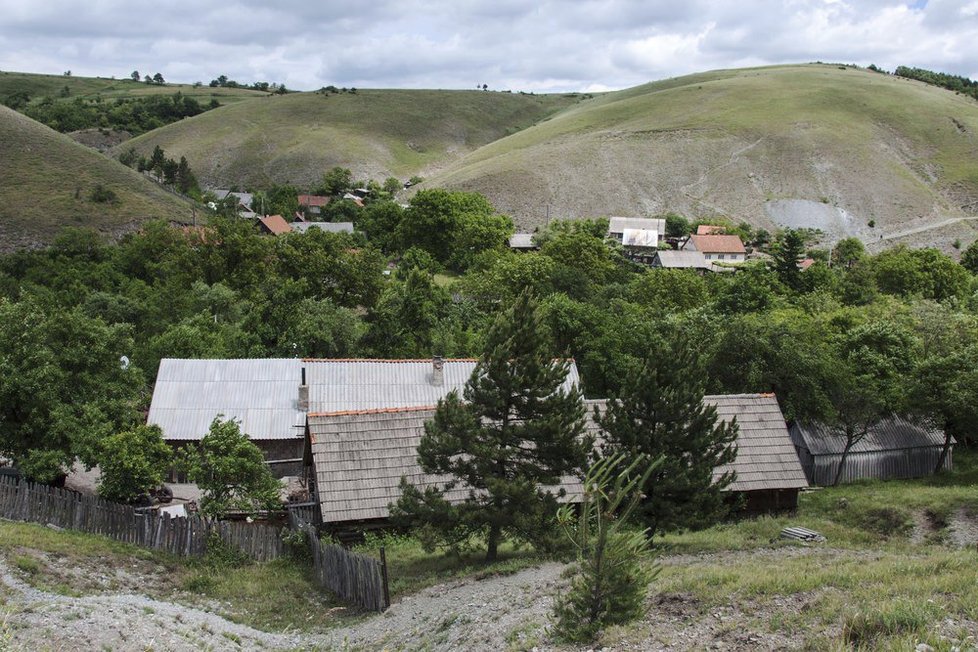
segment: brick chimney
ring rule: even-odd
[[[309,410],[309,388],[306,381],[306,371],[305,367],[301,367],[301,382],[298,389],[298,409],[304,412]]]
[[[432,360],[433,365],[432,370],[431,384],[434,386],[444,386],[444,359],[440,356],[434,356]]]

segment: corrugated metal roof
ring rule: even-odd
[[[609,233],[619,234],[623,234],[625,229],[654,230],[661,234],[665,232],[665,220],[661,218],[612,217],[609,217]]]
[[[736,395],[708,395],[704,397],[704,403],[715,406],[720,420],[729,421],[736,417],[738,428],[736,460],[714,470],[714,480],[731,470],[736,472],[736,479],[727,487],[725,491],[751,491],[775,489],[791,489],[808,487],[808,483],[775,396],[771,394],[740,394]],[[596,405],[603,412],[605,401],[590,401],[591,405]]]
[[[148,416],[148,423],[161,426],[166,440],[199,440],[206,434],[213,419],[219,415],[240,421],[242,431],[254,439],[289,439],[301,436],[306,412],[298,407],[298,386],[300,382],[302,362],[297,359],[187,360],[182,359],[162,359]]]
[[[915,423],[896,416],[884,420],[870,428],[866,436],[852,446],[850,453],[867,453],[937,446],[942,447],[944,443],[944,432]],[[804,448],[814,455],[824,455],[841,454],[844,450],[846,441],[844,435],[837,434],[824,424],[818,423],[805,424],[795,423],[791,429],[791,435],[795,444]]]
[[[453,477],[425,474],[417,461],[417,448],[424,433],[424,424],[434,417],[435,407],[416,409],[360,412],[329,415],[309,415],[308,427],[315,474],[323,521],[329,523],[388,518],[389,505],[399,499],[401,477],[422,491],[431,486],[443,487]],[[565,476],[559,488],[566,490],[565,500],[579,502],[581,494],[580,479]],[[470,489],[462,484],[444,494],[446,499],[456,504],[468,497]]]
[[[706,260],[702,252],[690,250],[661,250],[656,252],[659,265],[664,268],[679,268],[712,269],[712,263]]]
[[[521,249],[530,249],[538,247],[533,241],[533,233],[514,233],[509,240],[509,247]]]
[[[286,439],[301,437],[306,411],[299,408],[298,393],[302,368],[306,368],[306,381],[309,388],[309,412],[327,412],[432,405],[454,389],[461,391],[476,365],[476,360],[444,360],[444,383],[432,385],[433,360],[381,360],[219,359],[201,360],[163,359],[160,365],[147,422],[161,426],[166,440],[200,440],[207,432],[210,424],[218,415],[239,420],[243,431],[253,439]],[[580,382],[577,367],[572,361],[565,388]]]
[[[354,233],[354,226],[352,222],[294,222],[290,225],[292,230],[304,233],[313,228],[322,230],[327,232],[338,233],[343,232],[350,233]]]
[[[365,360],[335,361],[306,361],[307,378],[310,389],[310,411],[319,413],[432,405],[454,389],[461,393],[477,364],[477,360],[445,360],[443,367],[443,384],[433,385],[433,365],[431,360]],[[564,389],[580,384],[577,367],[572,361]]]

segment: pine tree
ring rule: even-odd
[[[609,456],[625,453],[627,460],[644,453],[649,459],[663,459],[643,488],[646,497],[636,512],[636,517],[648,527],[650,536],[676,528],[694,528],[709,525],[725,512],[722,490],[735,479],[731,472],[713,481],[714,469],[735,459],[736,451],[734,444],[738,429],[735,421],[718,423],[716,408],[703,403],[705,380],[702,357],[682,340],[674,339],[653,347],[639,368],[629,375],[619,397],[608,401],[606,412],[597,419],[604,433],[603,454]]]
[[[474,490],[462,504],[451,506],[443,499],[442,490],[429,488],[424,494],[402,481],[403,496],[393,511],[401,520],[435,531],[442,544],[455,545],[479,534],[486,538],[488,562],[494,560],[503,537],[532,541],[552,530],[556,504],[553,491],[542,488],[557,485],[563,475],[581,471],[589,445],[584,439],[584,409],[579,389],[563,390],[570,362],[553,359],[537,303],[525,291],[510,309],[500,315],[488,332],[485,350],[463,392],[464,401],[455,391],[440,401],[433,420],[427,423],[418,451],[418,461],[426,473],[451,475],[454,479],[443,488],[448,490],[460,484]]]
[[[774,254],[775,268],[780,280],[788,287],[796,291],[801,291],[801,271],[798,265],[805,254],[805,241],[801,232],[793,229],[787,229],[775,246]]]

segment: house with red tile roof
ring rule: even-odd
[[[746,250],[739,236],[733,235],[703,235],[695,234],[690,236],[682,246],[682,250],[701,252],[707,261],[741,263],[746,259]]]
[[[281,235],[292,231],[290,224],[280,215],[272,215],[268,216],[260,217],[258,221],[263,232],[273,235]]]

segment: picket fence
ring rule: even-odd
[[[221,521],[192,514],[185,518],[174,518],[154,511],[144,510],[67,490],[31,483],[8,476],[0,476],[0,518],[38,523],[105,536],[115,540],[182,556],[200,556],[206,553],[209,534],[215,531],[223,541],[258,561],[269,561],[286,554],[281,528],[238,521]],[[316,582],[341,598],[367,610],[383,611],[390,605],[384,552],[380,561],[348,550],[340,546],[321,542],[314,527],[308,524],[309,513],[302,512],[303,519],[296,518],[296,528],[307,532],[313,558],[313,571]]]
[[[305,526],[313,558],[313,572],[316,582],[342,599],[351,602],[365,609],[375,611],[383,611],[390,606],[386,558],[383,548],[379,560],[347,550],[341,546],[322,542],[318,537],[313,526]]]

